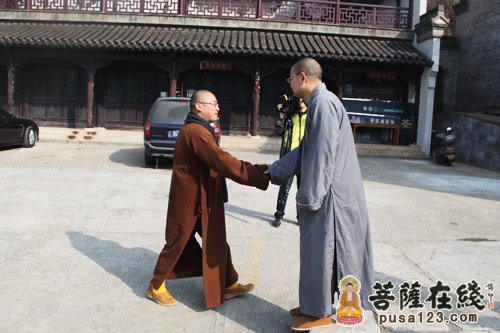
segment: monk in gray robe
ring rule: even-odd
[[[291,310],[291,315],[299,317],[290,324],[293,330],[306,330],[318,327],[324,327],[332,325],[332,290],[345,275],[354,275],[361,283],[360,299],[363,309],[372,309],[368,300],[373,282],[372,251],[367,208],[359,165],[350,124],[346,111],[340,101],[322,82],[322,68],[315,59],[305,58],[292,65],[288,81],[295,95],[305,100],[308,105],[308,115],[304,136],[301,145],[270,166],[269,170],[273,184],[281,184],[300,171],[302,176],[301,186],[296,195],[300,233],[300,262],[299,307]]]

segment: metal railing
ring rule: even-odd
[[[239,19],[257,19],[265,21],[280,21],[301,23],[314,22],[321,24],[347,25],[382,28],[411,29],[411,8],[345,2],[340,0],[279,1],[261,0],[151,0],[0,0],[0,10],[12,10],[72,12],[89,12],[119,14],[177,15]]]

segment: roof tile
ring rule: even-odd
[[[416,65],[431,65],[431,60],[415,49],[410,41],[404,40],[349,36],[338,36],[331,34],[315,34],[295,32],[233,29],[205,29],[182,27],[162,26],[94,24],[46,22],[0,21],[0,46],[14,47],[19,46],[66,48],[121,50],[141,50],[153,52],[172,50],[182,52],[206,52],[227,55],[244,53],[278,57],[294,57],[311,56],[325,59],[364,62],[375,62]]]

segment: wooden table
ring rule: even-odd
[[[354,138],[356,139],[357,129],[361,127],[366,128],[383,128],[391,130],[391,134],[390,143],[393,145],[399,145],[399,141],[400,125],[392,124],[375,124],[369,123],[371,124],[361,123],[351,123]]]

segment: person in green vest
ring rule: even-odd
[[[289,125],[285,124],[281,154],[281,157],[290,151],[298,147],[304,134],[307,114],[307,106],[302,99],[296,98],[298,104],[289,108],[288,108],[286,113],[280,112],[280,118],[284,119],[285,122],[289,121]],[[293,176],[288,181],[280,186],[278,196],[276,208],[274,225],[275,227],[279,227],[283,218],[287,199],[291,185],[293,181]],[[296,174],[297,182],[297,189],[300,185],[300,173]],[[283,106],[279,104],[277,107],[279,111],[283,110]]]

